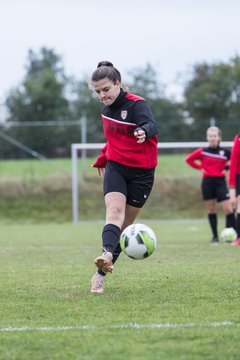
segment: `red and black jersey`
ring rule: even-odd
[[[148,169],[156,167],[158,155],[157,144],[157,125],[149,106],[145,100],[142,97],[132,94],[126,92],[121,89],[119,96],[112,105],[103,107],[102,112],[102,120],[104,133],[107,140],[107,143],[103,149],[101,155],[93,165],[95,167],[105,167],[106,163],[106,160],[111,160],[119,163],[123,165],[139,168],[146,168]],[[146,139],[143,143],[139,144],[134,136],[134,130],[140,126],[146,133]]]
[[[235,136],[232,150],[230,167],[229,184],[229,186],[235,187],[236,185],[236,178],[240,173],[240,134],[239,134]]]
[[[224,171],[229,160],[231,155],[231,151],[219,146],[215,148],[210,147],[204,148],[200,148],[191,153],[186,157],[185,161],[192,167],[199,170],[203,170],[203,178],[210,177],[224,177],[225,175]]]

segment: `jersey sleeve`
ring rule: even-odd
[[[138,100],[134,105],[134,115],[133,113],[134,118],[134,122],[145,131],[146,135],[146,138],[150,138],[158,134],[158,130],[156,122],[151,110],[150,107],[146,101],[144,101]]]
[[[201,148],[198,149],[191,153],[185,158],[185,162],[190,166],[195,169],[200,170],[202,169],[201,158],[201,153],[203,149]]]
[[[107,142],[103,148],[102,147],[101,153],[96,160],[92,165],[93,167],[100,168],[105,168],[106,166],[107,159],[106,157],[107,147],[108,143]]]
[[[229,181],[229,186],[234,187],[236,186],[236,181],[237,171],[240,160],[240,136],[238,135],[236,135],[234,139],[233,147],[232,149],[230,162]]]

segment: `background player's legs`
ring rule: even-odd
[[[240,195],[238,195],[237,198],[237,212],[236,225],[236,229],[238,236],[239,239],[240,237]]]
[[[206,207],[208,212],[208,218],[212,233],[213,236],[212,241],[218,241],[218,233],[217,226],[218,222],[216,210],[216,201],[213,199],[209,200],[204,201]]]
[[[237,198],[236,218],[236,228],[237,236],[238,236],[236,240],[231,243],[232,246],[240,246],[240,195],[238,195]]]
[[[226,222],[225,226],[227,227],[231,227],[235,229],[236,227],[235,217],[230,200],[225,200],[220,203],[225,214],[226,218]]]

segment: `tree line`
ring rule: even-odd
[[[37,52],[30,49],[28,52],[24,78],[21,83],[9,91],[5,101],[8,114],[6,121],[0,128],[0,135],[4,134],[47,157],[69,156],[71,144],[81,142],[81,130],[79,122],[74,124],[74,120],[80,120],[84,115],[87,120],[87,129],[86,142],[105,142],[100,116],[100,110],[102,105],[98,100],[95,93],[89,89],[90,76],[85,75],[81,80],[66,76],[62,58],[52,49],[44,47]],[[163,85],[159,80],[157,72],[151,64],[129,71],[129,81],[123,84],[132,92],[140,95],[146,99],[151,107],[159,128],[159,141],[204,141],[207,127],[212,124],[220,127],[223,133],[224,140],[232,140],[234,136],[240,129],[240,57],[236,55],[226,63],[221,62],[214,64],[200,63],[193,66],[191,72],[185,82],[182,102],[167,98],[163,91]],[[27,157],[26,153],[18,147],[2,138],[0,142],[0,153],[2,158],[12,158]]]

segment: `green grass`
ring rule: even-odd
[[[46,160],[28,159],[24,160],[20,160],[0,160],[0,176],[6,178],[19,178],[32,181],[30,180],[40,179],[38,178],[55,176],[62,173],[71,175],[71,170],[72,166],[71,159],[52,159],[45,161]],[[164,154],[159,156],[158,166],[156,172],[157,173],[164,177],[181,178],[196,175],[197,177],[201,176],[200,172],[195,171],[186,164],[184,160],[187,154],[167,155]],[[86,167],[86,176],[97,176],[97,170],[91,166],[96,158],[97,157],[87,158]],[[82,163],[80,155],[78,164],[79,168],[79,176],[82,172]]]
[[[6,178],[16,178],[20,179],[31,180],[38,179],[44,177],[50,177],[60,173],[66,173],[71,174],[71,159],[52,159],[48,160],[26,159],[19,159],[17,160],[0,160],[0,176]]]
[[[156,233],[158,240],[158,246],[150,258],[140,261],[131,260],[122,254],[112,275],[106,277],[106,292],[101,296],[92,295],[89,291],[91,277],[94,271],[93,260],[99,253],[102,223],[83,222],[77,225],[68,224],[1,224],[0,241],[0,292],[1,296],[0,319],[0,360],[55,359],[108,360],[137,359],[192,360],[205,359],[227,360],[239,359],[240,313],[239,300],[240,296],[239,279],[240,261],[239,263],[240,249],[225,244],[213,245],[209,243],[210,233],[207,221],[146,222]],[[135,328],[130,324],[140,324],[142,328]],[[16,328],[16,331],[6,331],[7,328]],[[159,329],[152,326],[159,325]]]
[[[71,159],[54,159],[49,161],[31,160],[9,160],[0,162],[0,208],[1,220],[19,222],[44,222],[48,221],[61,222],[69,222],[72,218],[72,196]],[[141,214],[145,218],[167,218],[200,217],[205,215],[200,193],[200,185],[201,173],[192,169],[184,163],[185,154],[179,155],[159,155],[159,164],[156,171],[156,178],[153,191]],[[98,176],[97,170],[91,167],[94,158],[88,158],[87,163],[87,169],[84,179],[81,175],[82,171],[81,167],[82,163],[80,159],[78,164],[79,176],[79,197],[80,219],[103,219],[105,215],[102,187],[102,178]]]

